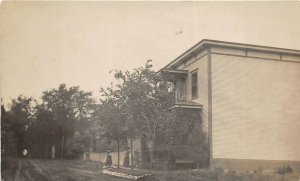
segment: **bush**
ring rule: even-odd
[[[144,176],[137,179],[137,181],[161,181],[159,179],[152,175],[146,175],[148,176]]]
[[[293,169],[288,165],[287,166],[285,165],[283,166],[282,166],[277,169],[277,173],[281,175],[283,175],[293,173]]]
[[[193,170],[189,172],[190,174],[190,175],[198,177],[206,178],[211,179],[217,179],[219,178],[219,174],[217,170],[208,170],[202,169],[200,170]]]
[[[216,172],[221,175],[224,173],[224,169],[222,167],[218,167],[214,169],[216,170]]]
[[[235,181],[237,177],[237,175],[235,171],[233,170],[229,170],[224,176],[224,180],[229,181]]]

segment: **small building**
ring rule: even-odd
[[[209,145],[209,167],[222,167],[226,169],[242,170],[275,169],[283,165],[289,165],[296,171],[300,172],[300,50],[295,50],[212,40],[204,39],[186,51],[159,71],[174,83],[176,99],[174,107],[189,109],[199,109],[202,121],[202,129],[206,132]]]

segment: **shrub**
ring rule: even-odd
[[[226,180],[227,181],[227,180],[230,181],[235,181],[237,177],[237,175],[235,171],[233,170],[229,170],[226,174],[225,176]]]
[[[215,167],[216,172],[220,175],[222,175],[224,173],[224,169],[221,167],[217,167],[216,169]]]
[[[285,165],[283,166],[282,166],[277,169],[277,173],[281,175],[283,175],[293,173],[293,169],[288,165],[287,166]]]

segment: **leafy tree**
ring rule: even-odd
[[[151,61],[150,60],[142,67],[140,67],[131,71],[114,71],[114,76],[117,81],[116,87],[111,87],[106,90],[102,89],[103,95],[107,100],[115,102],[111,105],[118,105],[118,109],[117,111],[120,117],[125,120],[124,126],[127,130],[126,134],[131,140],[137,136],[141,136],[142,152],[142,161],[143,159],[142,167],[149,167],[150,154],[149,147],[150,143],[154,141],[156,136],[156,132],[158,128],[158,124],[161,118],[161,114],[170,106],[172,96],[167,90],[167,85],[160,82],[161,80],[152,69]],[[112,130],[110,134],[114,134]]]
[[[182,155],[185,149],[191,152],[184,155],[191,155],[195,161],[200,149],[204,156],[205,155],[206,147],[205,137],[201,129],[194,129],[196,127],[201,128],[201,120],[198,114],[191,113],[181,110],[174,110],[172,111],[169,109],[174,102],[174,93],[169,91],[170,84],[152,70],[151,60],[146,62],[145,66],[137,68],[132,71],[114,71],[114,76],[117,81],[116,87],[111,87],[104,91],[104,95],[108,100],[112,100],[118,103],[119,110],[115,112],[121,113],[120,117],[125,118],[125,126],[128,130],[127,135],[130,139],[138,136],[141,138],[142,158],[142,167],[149,167],[152,159],[161,157],[164,159],[173,159]],[[114,134],[112,130],[110,134]],[[198,139],[190,139],[194,137]],[[151,152],[153,153],[151,157]]]
[[[61,158],[65,158],[65,150],[66,140],[71,137],[74,133],[74,123],[80,121],[87,121],[89,120],[94,109],[95,103],[91,96],[92,96],[92,92],[85,92],[80,90],[78,86],[67,88],[65,84],[61,84],[57,89],[53,89],[43,92],[42,99],[42,105],[45,109],[53,115],[53,119],[58,127],[60,137],[61,147],[60,145],[61,153]]]
[[[10,111],[7,113],[6,118],[6,132],[10,132],[14,135],[16,142],[16,149],[15,151],[19,157],[22,153],[23,149],[25,149],[27,145],[24,139],[26,135],[26,133],[29,127],[32,123],[32,121],[34,117],[34,113],[35,111],[34,106],[36,103],[34,99],[32,98],[28,98],[24,96],[20,95],[15,99],[13,99],[11,104],[10,107]]]
[[[26,139],[30,149],[29,153],[31,153],[38,157],[49,158],[50,158],[51,152],[50,154],[51,146],[53,145],[57,145],[60,139],[60,129],[58,122],[55,121],[54,116],[50,111],[45,109],[45,107],[41,105],[37,105],[36,107],[35,118],[28,130],[28,133]]]
[[[10,111],[6,111],[2,105],[1,112],[6,115],[1,118],[1,131],[3,144],[1,144],[7,148],[9,144],[9,152],[15,152],[20,156],[24,148],[25,148],[38,157],[49,158],[51,154],[50,151],[52,145],[60,146],[61,158],[64,158],[64,156],[66,141],[72,137],[75,129],[74,126],[75,123],[86,122],[90,121],[95,105],[91,92],[85,92],[80,90],[79,87],[73,87],[67,88],[65,84],[61,84],[57,89],[52,89],[44,92],[41,98],[42,102],[39,104],[34,99],[20,96],[15,99],[13,99],[10,105]],[[73,147],[84,142],[83,146],[87,147],[88,141],[87,139],[74,139],[70,147]]]
[[[4,105],[1,104],[1,155],[4,156],[8,155],[9,145],[9,133],[12,128],[11,126],[11,122],[10,121],[8,112],[5,109]]]
[[[102,90],[103,94],[106,95],[106,99],[101,99],[101,104],[98,108],[97,114],[94,115],[98,118],[96,118],[101,129],[100,134],[101,132],[101,137],[106,139],[107,142],[110,143],[113,141],[117,141],[118,161],[118,166],[119,168],[120,156],[119,158],[120,146],[120,142],[122,142],[126,141],[128,130],[125,122],[124,115],[120,106],[120,103],[118,99],[114,98],[112,89],[107,89],[106,91]]]
[[[178,109],[174,109],[169,111],[166,115],[165,121],[161,122],[160,126],[160,130],[158,134],[158,138],[155,143],[156,150],[155,151],[155,155],[157,160],[169,162],[171,169],[174,165],[175,158],[181,159],[185,159],[194,160],[197,164],[205,162],[208,157],[208,143],[205,135],[202,130],[202,124],[200,116],[200,112],[193,110],[188,110]]]

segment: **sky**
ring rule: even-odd
[[[109,70],[129,70],[142,65],[149,59],[153,60],[154,69],[159,70],[186,50],[203,39],[208,39],[295,49],[300,50],[300,2],[97,2],[93,1],[89,2],[36,2],[2,2],[0,9],[0,73],[1,98],[5,105],[20,94],[38,99],[45,90],[58,87],[60,83],[65,83],[69,86],[79,86],[83,90],[93,92],[95,99],[100,97],[100,87],[107,88],[114,79]]]

